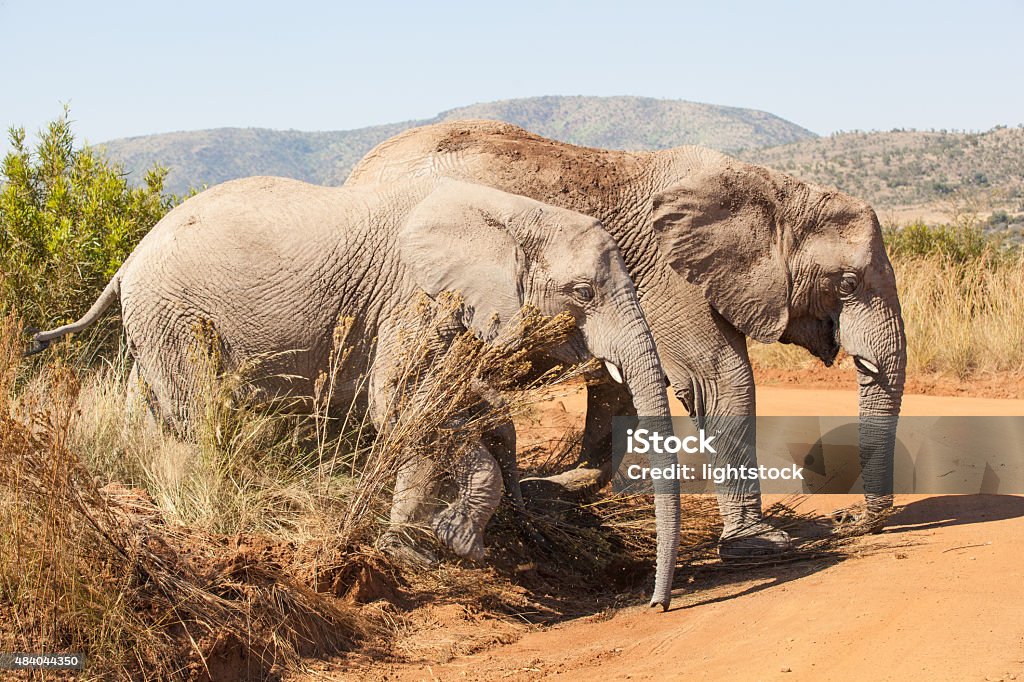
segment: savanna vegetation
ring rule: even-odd
[[[86,655],[85,679],[275,679],[308,659],[351,651],[401,657],[417,605],[456,602],[475,623],[481,616],[536,621],[598,611],[632,589],[641,599],[654,550],[653,511],[643,497],[606,496],[581,507],[528,512],[534,539],[524,541],[524,520],[503,507],[491,525],[492,568],[473,568],[448,560],[435,567],[393,561],[374,548],[385,525],[395,471],[411,452],[429,453],[446,472],[461,455],[462,446],[496,417],[523,412],[537,396],[579,376],[579,368],[566,367],[523,385],[527,354],[564,337],[571,327],[568,317],[526,316],[517,347],[498,349],[465,334],[435,366],[436,391],[413,406],[397,399],[389,433],[373,434],[360,410],[327,414],[329,378],[346,361],[347,320],[338,321],[335,362],[319,383],[312,416],[295,415],[286,405],[249,404],[232,399],[252,366],[224,375],[211,352],[202,414],[194,439],[186,443],[152,423],[138,406],[127,405],[127,357],[119,342],[116,316],[97,334],[72,341],[29,361],[21,357],[27,343],[26,320],[49,327],[79,316],[145,231],[178,200],[162,194],[162,170],[152,170],[143,189],[130,187],[122,170],[90,149],[76,148],[66,114],[41,132],[39,144],[30,150],[22,130],[11,131],[12,151],[4,161],[0,205],[0,536],[0,651],[74,652]],[[473,400],[469,387],[484,373],[489,384],[513,388],[501,414],[476,410],[455,431],[444,426]],[[690,560],[714,547],[716,516],[712,502],[694,499],[689,517]],[[565,444],[536,456],[530,469],[541,474],[566,465],[572,434]],[[414,334],[397,372],[418,373],[427,344]],[[411,309],[426,336],[441,320],[426,314],[437,306]]]
[[[67,109],[62,116],[50,123],[34,147],[29,147],[23,127],[9,130],[10,148],[0,168],[0,313],[17,311],[43,329],[81,316],[145,233],[178,201],[164,192],[165,170],[155,166],[145,173],[141,186],[131,185],[122,169],[93,149],[76,147]],[[117,341],[116,317],[92,329],[87,344],[109,347]]]
[[[893,130],[888,132],[845,132],[768,148],[748,149],[741,154],[745,160],[770,166],[809,182],[835,187],[868,201],[882,214],[889,208],[934,203],[961,202],[984,212],[994,209],[1006,214],[1009,223],[1024,226],[1024,127],[999,127],[986,132]]]
[[[210,373],[204,414],[194,442],[183,443],[125,406],[127,363],[114,314],[95,334],[65,342],[43,355],[23,360],[28,324],[44,327],[66,322],[82,314],[137,241],[178,199],[163,192],[163,170],[151,169],[142,186],[132,186],[122,169],[93,150],[76,146],[67,114],[42,130],[38,144],[30,148],[23,130],[14,130],[0,177],[0,651],[73,651],[87,654],[86,679],[267,679],[301,667],[303,660],[351,651],[401,658],[406,634],[415,628],[414,606],[461,603],[475,624],[482,616],[536,622],[601,611],[626,594],[642,599],[654,551],[653,516],[648,499],[601,494],[582,506],[528,510],[529,525],[546,541],[538,545],[504,504],[490,529],[491,566],[481,569],[446,560],[433,567],[397,564],[373,548],[387,516],[390,486],[402,457],[426,444],[443,468],[459,457],[461,441],[479,432],[495,414],[480,414],[453,435],[446,418],[465,410],[474,375],[510,389],[508,409],[515,417],[580,375],[579,368],[565,368],[523,389],[524,356],[567,332],[565,319],[527,317],[522,346],[498,351],[466,335],[430,370],[443,374],[429,412],[394,404],[396,427],[384,437],[371,432],[360,413],[327,414],[325,396],[316,395],[314,415],[299,418],[282,406],[243,404],[229,398],[245,374]],[[887,233],[901,287],[913,371],[951,372],[1020,371],[1024,368],[1024,266],[1018,253],[994,243],[971,225],[936,228],[919,225]],[[718,531],[714,500],[694,496],[684,508],[684,566],[708,568]],[[572,435],[542,452],[524,453],[524,466],[530,473],[551,473],[570,462],[574,441]],[[804,545],[798,559],[840,552],[832,537]],[[346,321],[340,320],[336,339],[336,363],[345,362]],[[773,356],[779,363],[803,362],[805,352]],[[779,521],[798,521],[786,510],[774,510]],[[414,352],[405,358],[407,372],[418,362]]]

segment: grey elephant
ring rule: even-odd
[[[35,335],[36,350],[89,325],[118,299],[135,370],[163,418],[184,432],[193,418],[202,376],[191,350],[197,326],[214,328],[222,366],[229,370],[255,358],[265,359],[250,387],[272,395],[311,396],[317,377],[329,367],[334,326],[341,317],[351,319],[349,358],[332,391],[336,405],[344,409],[362,399],[377,429],[387,429],[387,388],[397,385],[390,373],[403,329],[402,314],[417,296],[459,292],[461,308],[430,343],[442,348],[457,334],[469,329],[487,343],[499,338],[527,304],[549,316],[568,310],[577,323],[567,340],[545,352],[561,363],[599,358],[620,375],[639,412],[669,422],[667,392],[653,339],[615,242],[594,218],[487,187],[443,178],[368,187],[328,188],[280,178],[258,177],[224,183],[187,200],[166,215],[138,245],[85,316],[75,323]],[[462,557],[479,558],[483,552],[483,530],[501,499],[503,469],[506,487],[516,488],[514,428],[509,420],[483,434],[457,474],[459,488],[449,506],[430,513],[428,520],[441,542]],[[668,605],[678,540],[678,484],[655,497],[659,546],[654,604]],[[391,521],[396,529],[423,513],[425,491],[417,482],[423,462],[412,457],[397,476]],[[481,401],[489,400],[487,388],[481,388]]]
[[[714,464],[755,465],[755,388],[746,340],[798,344],[830,365],[842,346],[854,359],[859,375],[862,471],[869,512],[865,527],[880,528],[881,510],[892,505],[892,470],[895,424],[901,406],[906,362],[906,342],[894,274],[883,245],[879,222],[870,206],[840,192],[800,182],[790,176],[736,160],[712,150],[691,146],[655,152],[627,152],[584,148],[543,138],[510,124],[494,121],[455,121],[408,130],[378,145],[353,169],[347,186],[402,177],[445,176],[474,181],[591,215],[602,221],[618,244],[633,279],[673,391],[705,429],[719,434]],[[784,552],[791,546],[788,536],[764,523],[757,481],[720,484],[717,497],[725,523],[718,549],[723,557]],[[572,473],[608,480],[611,416],[629,410],[628,395],[612,382],[590,382],[582,460],[587,465]]]

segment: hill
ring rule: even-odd
[[[804,180],[835,187],[864,199],[881,209],[963,201],[976,210],[1002,209],[1019,213],[1024,212],[1024,127],[999,127],[984,133],[896,131],[840,133],[769,148],[750,149],[737,153],[741,158],[781,170]]]
[[[552,96],[498,101],[451,109],[432,118],[343,131],[312,132],[232,128],[162,134],[115,140],[99,145],[137,177],[155,162],[170,168],[167,189],[177,193],[239,177],[262,174],[286,176],[326,185],[342,184],[353,165],[377,143],[407,128],[446,120],[488,118],[509,121],[539,134],[577,144],[618,149],[660,149],[687,144],[704,145],[787,172],[804,180],[835,187],[867,200],[881,211],[910,211],[903,217],[912,218],[919,209],[944,221],[955,210],[1007,212],[1011,222],[1022,222],[1024,211],[1024,127],[1001,127],[982,133],[897,130],[886,132],[846,132],[819,138],[804,128],[766,112],[683,101],[633,97]]]
[[[181,194],[192,186],[211,185],[234,178],[262,174],[286,176],[321,184],[335,185],[343,183],[351,167],[374,145],[407,128],[446,120],[484,118],[504,120],[549,137],[583,145],[623,149],[659,149],[688,144],[699,144],[730,152],[743,148],[776,146],[812,139],[816,136],[804,128],[766,112],[683,101],[633,97],[551,96],[508,100],[472,105],[443,112],[433,118],[344,131],[312,132],[226,128],[125,138],[102,143],[109,156],[137,175],[156,162],[169,168],[167,188]]]

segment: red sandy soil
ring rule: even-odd
[[[859,412],[855,370],[823,368],[793,371],[757,370],[757,413],[761,416],[854,416]],[[1012,375],[962,382],[937,375],[908,379],[901,415],[910,416],[1003,416],[1024,415],[1024,375]],[[530,412],[517,420],[520,451],[548,444],[564,436],[568,428],[582,428],[586,405],[586,397],[582,387],[574,387],[554,391],[550,401],[535,406]],[[670,392],[670,405],[673,415],[684,416],[688,413]]]
[[[1024,567],[1021,563],[1024,526],[1024,498],[1000,496],[903,497],[896,502],[906,506],[883,535],[862,540],[864,555],[826,566],[810,563],[775,568],[750,579],[704,589],[677,590],[672,610],[663,614],[640,606],[624,609],[604,621],[571,622],[550,629],[528,633],[517,642],[453,660],[443,665],[412,664],[373,671],[379,680],[529,680],[553,677],[569,680],[863,680],[1024,680]],[[820,497],[813,500],[824,511],[847,501]]]
[[[672,610],[662,614],[640,605],[547,628],[520,626],[497,631],[487,624],[492,640],[462,656],[455,645],[447,657],[424,656],[416,663],[369,663],[348,669],[328,664],[306,679],[451,680],[530,680],[553,677],[569,680],[914,680],[1024,680],[1024,496],[899,496],[896,504],[905,506],[882,535],[857,539],[855,555],[842,561],[802,562],[731,575],[727,580],[709,578],[676,590]],[[759,389],[758,403],[761,414],[856,414],[856,394],[852,378],[843,391],[825,390],[802,380],[792,383],[817,387],[807,390],[768,385]],[[1024,414],[1024,400],[910,395],[905,398],[904,414]],[[580,393],[570,393],[538,406],[525,430],[532,442],[541,442],[579,423],[585,401]],[[472,637],[472,619],[458,613],[417,636],[426,641],[452,641]],[[813,496],[803,507],[826,512],[856,501],[851,496]]]
[[[907,394],[934,396],[999,398],[1024,398],[1024,373],[1002,373],[998,374],[982,374],[966,379],[940,374],[912,374],[907,377],[905,389]],[[757,387],[781,386],[843,390],[854,390],[856,386],[856,370],[851,367],[837,367],[827,368],[820,364],[796,370],[787,370],[754,367]]]

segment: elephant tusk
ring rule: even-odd
[[[620,369],[613,363],[609,361],[605,360],[605,366],[611,377],[614,381],[620,384],[624,384],[623,379]]]
[[[864,369],[873,374],[879,374],[880,372],[877,366],[870,362],[859,356],[854,357],[855,363]]]

